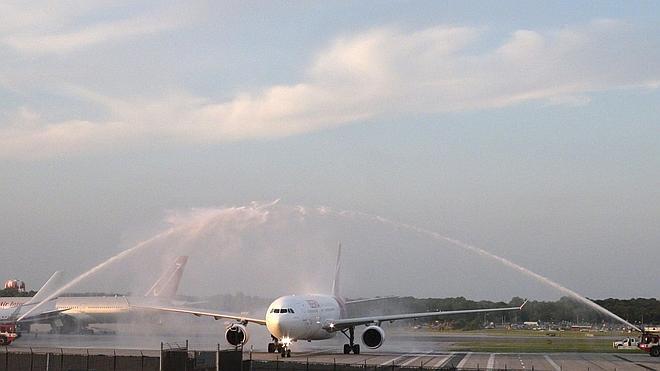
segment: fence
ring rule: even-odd
[[[197,351],[190,351],[185,347],[164,347],[159,351],[144,351],[120,350],[83,349],[37,349],[27,348],[13,349],[5,347],[4,352],[0,352],[0,371],[21,371],[25,370],[34,371],[150,371],[241,371],[243,367],[242,356],[242,351],[237,350]]]
[[[384,371],[429,370],[459,370],[453,365],[444,365],[440,368],[427,365],[412,366],[386,365],[382,366],[368,363],[356,364],[311,362],[299,359],[275,360],[266,361],[262,360],[243,359],[243,352],[239,350],[191,351],[183,347],[167,348],[147,354],[141,351],[133,351],[121,350],[119,355],[116,350],[101,350],[85,349],[71,350],[60,349],[56,351],[21,349],[10,350],[5,347],[5,351],[0,353],[0,371],[84,371],[167,371],[171,370],[180,371],[326,371],[352,371],[365,370]],[[483,371],[485,368],[460,368],[466,371]],[[489,369],[495,370],[519,371],[515,368]],[[534,370],[533,366],[524,371]]]
[[[57,371],[72,371],[85,370],[108,371],[126,370],[127,371],[159,371],[160,361],[158,357],[150,357],[142,355],[117,355],[116,353],[108,354],[96,354],[92,351],[86,351],[85,354],[75,354],[65,353],[63,349],[58,352],[42,352],[30,350],[29,352],[13,351],[9,352],[6,348],[4,352],[0,353],[0,370],[5,371],[18,371],[27,370],[34,371],[38,370]]]
[[[375,364],[348,364],[326,363],[318,363],[283,361],[254,361],[245,360],[242,371],[271,371],[275,370],[284,371],[362,371],[366,370],[385,371],[441,370],[444,371],[454,370],[467,371],[527,371],[534,370],[534,367],[527,369],[505,368],[457,368],[451,365],[444,366],[440,368],[429,366],[408,366],[388,365],[382,366]]]

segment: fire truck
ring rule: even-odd
[[[0,345],[8,345],[12,343],[15,339],[19,337],[19,335],[16,330],[16,325],[13,323],[0,323]]]
[[[649,353],[653,357],[660,357],[660,328],[656,327],[647,327],[642,334],[640,342],[638,344],[639,349]]]

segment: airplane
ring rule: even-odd
[[[47,303],[35,313],[20,321],[19,324],[26,325],[33,323],[49,323],[56,333],[90,333],[93,331],[87,327],[93,323],[114,323],[128,321],[132,315],[142,313],[130,307],[129,302],[150,305],[172,303],[177,291],[187,260],[187,256],[180,256],[174,262],[142,296],[60,296]],[[7,303],[6,307],[0,306],[0,320],[6,321],[19,318],[33,306],[38,304],[61,286],[61,272],[56,272],[37,293],[34,297],[18,298],[0,298],[0,304]]]
[[[63,271],[56,271],[37,292],[33,297],[0,297],[0,322],[13,322],[21,313],[26,312],[30,308],[38,304],[59,288],[62,285]],[[38,319],[44,321],[59,315],[60,311],[50,308],[39,313]],[[23,327],[18,325],[19,329]]]
[[[40,302],[62,285],[63,271],[56,271],[37,292],[33,297],[0,297],[0,310],[10,309],[25,305],[35,304]]]
[[[334,281],[332,287],[332,295],[313,294],[309,295],[289,295],[280,297],[271,303],[264,318],[251,318],[243,315],[218,312],[187,307],[171,306],[145,306],[137,304],[133,306],[141,309],[190,314],[197,316],[209,316],[217,320],[222,318],[235,321],[226,328],[225,337],[228,343],[234,346],[244,345],[249,339],[248,324],[252,323],[265,326],[270,334],[273,341],[268,344],[268,353],[278,352],[284,357],[291,357],[291,342],[323,340],[333,338],[339,333],[343,334],[348,340],[343,349],[344,354],[360,354],[360,345],[355,343],[355,327],[366,325],[361,337],[362,343],[370,349],[378,349],[385,341],[385,333],[380,323],[408,319],[413,319],[458,314],[521,310],[527,301],[518,307],[444,311],[358,317],[347,317],[347,307],[356,301],[347,301],[340,295],[339,278],[341,258],[341,244],[338,250]]]

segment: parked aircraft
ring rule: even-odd
[[[36,312],[21,320],[19,324],[24,325],[32,323],[49,323],[55,332],[61,333],[84,332],[91,332],[88,326],[93,323],[115,323],[129,320],[131,315],[141,312],[130,307],[129,302],[145,305],[172,304],[178,288],[187,260],[187,256],[180,256],[175,261],[158,279],[143,296],[60,296],[41,306]],[[5,300],[8,306],[0,307],[0,320],[7,321],[15,320],[37,305],[61,286],[61,273],[57,272],[32,298],[0,298],[0,302]]]
[[[63,271],[56,271],[37,292],[33,297],[0,297],[0,321],[9,322],[16,319],[20,314],[25,312],[39,303],[44,299],[57,290],[62,285]],[[51,307],[52,308],[46,308],[42,311],[40,313],[39,319],[44,320],[51,318],[59,314],[60,312]]]
[[[59,288],[62,285],[63,271],[56,271],[37,292],[33,297],[0,297],[0,310],[14,308],[25,305],[29,305],[34,303],[38,303]],[[0,319],[2,319],[1,314]]]
[[[355,327],[366,326],[362,334],[362,343],[369,348],[374,349],[378,348],[384,343],[385,333],[381,326],[381,322],[392,322],[398,320],[434,317],[456,314],[477,313],[501,311],[521,310],[525,303],[519,307],[444,311],[358,317],[347,317],[347,306],[354,302],[344,300],[340,294],[339,281],[341,249],[340,245],[337,258],[332,295],[294,295],[282,296],[271,303],[264,318],[251,318],[246,316],[178,306],[133,304],[137,308],[179,313],[186,313],[198,316],[209,316],[215,319],[229,319],[235,321],[226,328],[225,337],[228,343],[236,346],[245,344],[249,339],[248,324],[253,323],[266,326],[273,341],[268,344],[268,352],[278,352],[287,357],[291,355],[290,344],[299,340],[308,341],[330,339],[341,333],[349,340],[343,347],[344,354],[360,354],[360,345],[355,343]]]

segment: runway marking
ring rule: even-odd
[[[440,358],[440,360],[433,365],[432,368],[440,368],[444,365],[443,364],[447,362],[447,360],[451,358],[454,354],[454,352],[451,352],[450,354],[444,357]]]
[[[399,360],[400,359],[408,356],[408,354],[404,354],[404,355],[399,356],[384,362],[380,364],[380,366],[393,365],[395,361]]]
[[[580,358],[585,362],[587,362],[593,365],[598,369],[606,370],[606,368],[601,366],[592,359],[588,359],[585,354],[581,354]],[[590,369],[590,367],[587,368]]]
[[[492,370],[494,369],[495,357],[496,354],[494,353],[492,353],[489,358],[488,361],[487,366],[487,370]]]
[[[545,355],[544,357],[549,364],[553,367],[555,371],[561,371],[561,367],[554,362],[550,357],[549,355]]]
[[[406,366],[412,363],[421,358],[421,356],[416,356],[418,357],[414,357],[407,361],[401,364],[400,366]]]
[[[414,362],[419,359],[433,352],[434,351],[429,351],[425,353],[414,357],[414,358],[411,359],[400,365],[402,366],[406,366],[413,363]]]
[[[460,369],[464,367],[464,366],[467,362],[472,354],[472,352],[468,352],[455,368]]]
[[[642,364],[631,360],[618,355],[615,355],[613,356],[620,359],[634,364],[645,369],[651,370],[655,370],[654,369]]]

